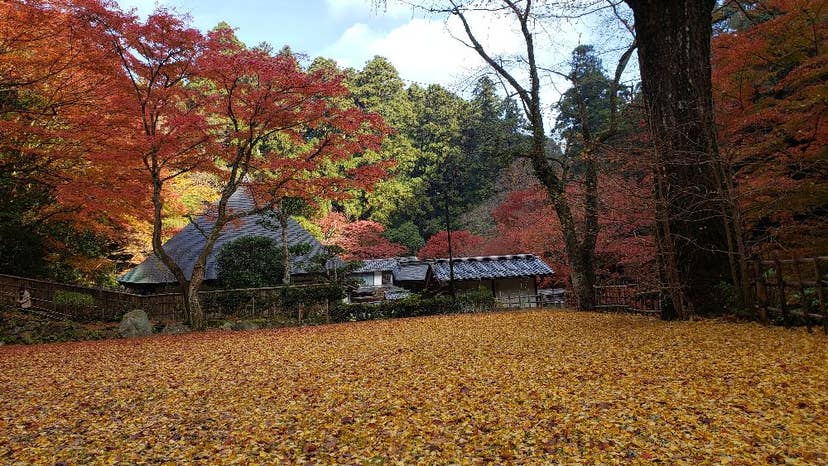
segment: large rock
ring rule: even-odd
[[[256,323],[244,320],[234,323],[233,328],[235,330],[245,331],[252,330],[256,330],[260,328]]]
[[[150,323],[146,313],[142,310],[134,310],[124,314],[119,327],[119,332],[121,336],[129,338],[152,335],[152,326]]]

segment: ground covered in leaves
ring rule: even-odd
[[[0,463],[147,463],[216,462],[389,464],[566,463],[652,462],[683,463],[828,463],[828,338],[819,332],[706,321],[667,323],[645,317],[556,311],[538,311],[405,319],[302,328],[240,332],[211,332],[130,340],[0,347]]]

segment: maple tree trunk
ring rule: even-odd
[[[285,213],[283,200],[280,201],[278,216],[280,227],[282,252],[283,268],[283,276],[282,281],[284,285],[289,285],[291,281],[291,264],[289,246],[287,234],[288,219],[288,215]]]
[[[184,307],[186,319],[191,328],[196,330],[200,330],[204,329],[206,324],[202,307],[198,295],[198,290],[201,285],[196,285],[191,281],[182,286],[182,293],[184,300]]]
[[[715,307],[716,284],[731,281],[728,264],[727,223],[722,214],[726,186],[716,180],[721,171],[714,121],[711,85],[710,50],[712,11],[716,0],[625,0],[634,12],[643,92],[649,108],[649,122],[655,150],[656,201],[663,207],[658,216],[659,242],[663,280],[667,283],[669,298],[663,316],[667,318],[687,318],[695,312],[719,312]]]
[[[571,278],[573,290],[576,298],[576,304],[579,310],[594,310],[596,305],[595,294],[595,280],[594,267],[592,261],[588,264],[581,264],[576,268],[571,266]]]

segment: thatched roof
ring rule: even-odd
[[[202,215],[195,220],[195,225],[191,223],[170,239],[163,245],[164,249],[182,268],[188,279],[192,273],[193,266],[198,256],[202,251],[206,242],[205,233],[211,231],[216,221],[208,215]],[[216,257],[224,244],[244,236],[264,236],[281,243],[281,234],[278,227],[274,230],[265,228],[259,223],[265,215],[259,214],[241,218],[226,225],[216,243],[212,254],[207,258],[205,280],[217,279]],[[143,262],[119,278],[119,282],[128,285],[149,285],[175,283],[175,278],[158,257],[152,255]],[[287,239],[291,246],[303,243],[311,244],[311,251],[305,256],[293,258],[292,271],[300,274],[305,272],[302,267],[306,259],[322,253],[322,245],[306,230],[292,219],[288,219]],[[240,189],[229,200],[228,205],[229,211],[238,211],[254,209],[253,199],[244,191]]]

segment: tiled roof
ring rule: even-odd
[[[190,224],[166,242],[163,247],[182,268],[189,280],[193,267],[207,240],[201,231],[209,233],[215,221],[208,216],[200,216],[195,221],[198,226]],[[205,280],[217,279],[216,258],[223,245],[228,242],[244,236],[264,236],[281,243],[281,236],[278,225],[275,230],[266,229],[258,223],[264,217],[260,214],[242,218],[225,225],[211,255],[207,258]],[[158,257],[152,255],[143,262],[119,278],[119,282],[127,284],[152,284],[175,283],[175,278]],[[292,273],[303,273],[302,265],[306,259],[322,252],[322,245],[293,219],[288,219],[287,236],[290,246],[302,243],[309,243],[312,249],[307,255],[293,258]],[[228,200],[228,211],[250,210],[254,207],[253,201],[247,193],[239,190]]]
[[[383,271],[395,271],[399,266],[398,258],[386,258],[384,259],[369,259],[363,260],[361,266],[353,271],[355,273],[361,273]]]
[[[419,261],[416,257],[393,257],[395,258],[371,259],[363,260],[361,266],[353,271],[353,273],[364,273],[384,271],[392,271],[395,281],[425,281],[430,265],[427,263]]]
[[[520,254],[516,255],[453,258],[455,280],[475,280],[499,278],[511,278],[533,276],[548,276],[554,273],[546,263],[536,256],[529,254]],[[436,279],[441,282],[449,281],[450,272],[448,259],[437,259],[431,264]]]
[[[400,262],[400,267],[395,273],[395,281],[399,282],[410,281],[425,282],[430,265],[427,263],[416,261],[409,261],[407,262]]]

